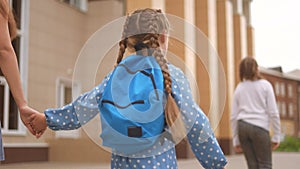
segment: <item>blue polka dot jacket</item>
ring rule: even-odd
[[[172,94],[179,107],[180,107],[182,119],[187,129],[187,139],[195,156],[203,167],[207,169],[221,169],[228,163],[214,135],[207,117],[198,106],[193,99],[189,83],[187,79],[181,70],[173,65],[169,63],[169,69],[172,80]],[[95,116],[100,114],[98,107],[98,102],[101,98],[102,93],[111,74],[108,74],[101,83],[90,91],[83,94],[71,103],[61,108],[55,109],[49,109],[45,110],[46,119],[48,127],[53,130],[73,130],[81,127],[95,117]],[[111,169],[178,169],[177,165],[175,145],[170,141],[159,142],[151,148],[140,153],[127,156],[113,152],[111,160]]]

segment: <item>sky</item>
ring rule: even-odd
[[[288,72],[296,69],[300,69],[300,4],[300,0],[253,0],[251,7],[252,18],[251,22],[254,29],[254,34],[255,56],[257,61],[260,66],[267,67],[272,67],[281,66],[284,72]]]

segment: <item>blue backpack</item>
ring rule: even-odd
[[[108,81],[98,105],[101,113],[101,118],[102,132],[100,136],[103,142],[103,145],[112,148],[113,151],[125,154],[129,154],[136,153],[142,150],[149,148],[155,144],[164,130],[165,125],[164,110],[164,92],[163,76],[160,67],[154,57],[150,56],[131,55],[122,60],[119,64],[113,71]]]

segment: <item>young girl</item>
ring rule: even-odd
[[[165,57],[168,46],[168,38],[169,24],[167,18],[160,10],[148,9],[135,10],[126,20],[123,29],[122,39],[119,43],[120,48],[118,57],[116,62],[116,66],[122,63],[123,58],[128,57],[137,56],[154,57],[156,61],[160,66],[163,77],[164,91],[166,96],[162,103],[166,102],[165,115],[165,120],[167,124],[167,128],[171,129],[171,135],[175,138],[177,134],[181,132],[180,130],[173,130],[179,128],[172,128],[173,124],[178,123],[177,118],[180,118],[186,127],[187,134],[187,138],[196,157],[204,168],[214,168],[212,169],[224,168],[227,162],[225,157],[213,133],[208,120],[205,115],[194,101],[190,90],[189,83],[181,70],[166,61]],[[33,116],[31,124],[37,131],[41,131],[45,130],[47,126],[53,130],[70,130],[78,128],[86,123],[98,113],[102,116],[98,108],[103,92],[112,74],[108,74],[101,83],[92,90],[80,96],[73,102],[59,109],[48,109],[42,114]],[[157,169],[177,168],[175,148],[175,144],[166,140],[162,142],[158,139],[154,145],[150,148],[137,154],[129,155],[123,155],[112,151],[111,168],[128,168],[132,169],[136,168]]]
[[[233,133],[233,144],[236,152],[241,152],[243,151],[246,158],[249,169],[255,169],[259,168],[272,169],[272,149],[274,150],[280,145],[280,124],[279,113],[276,104],[276,102],[272,86],[267,80],[261,78],[258,68],[258,65],[255,59],[251,57],[247,57],[240,62],[240,82],[236,88],[234,94],[233,106],[232,107],[231,121]],[[274,134],[272,139],[270,139],[269,130],[270,123],[272,125]]]

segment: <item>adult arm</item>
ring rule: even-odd
[[[0,40],[0,64],[1,70],[3,73],[7,81],[13,96],[19,109],[22,110],[27,104],[24,96],[20,78],[19,70],[17,60],[17,58],[12,45],[11,42],[8,25],[8,20],[6,16],[0,15],[0,33],[1,31]]]
[[[0,33],[1,31],[0,38],[0,67],[2,72],[5,77],[10,88],[10,90],[18,107],[20,111],[21,118],[23,122],[32,134],[36,134],[35,133],[29,124],[29,118],[31,114],[38,113],[38,112],[28,106],[25,98],[24,95],[21,83],[19,71],[16,54],[15,53],[13,47],[11,43],[9,28],[8,23],[8,13],[6,16],[4,11],[0,14]],[[4,10],[8,11],[9,11],[9,8],[8,1],[4,0],[1,4]]]

